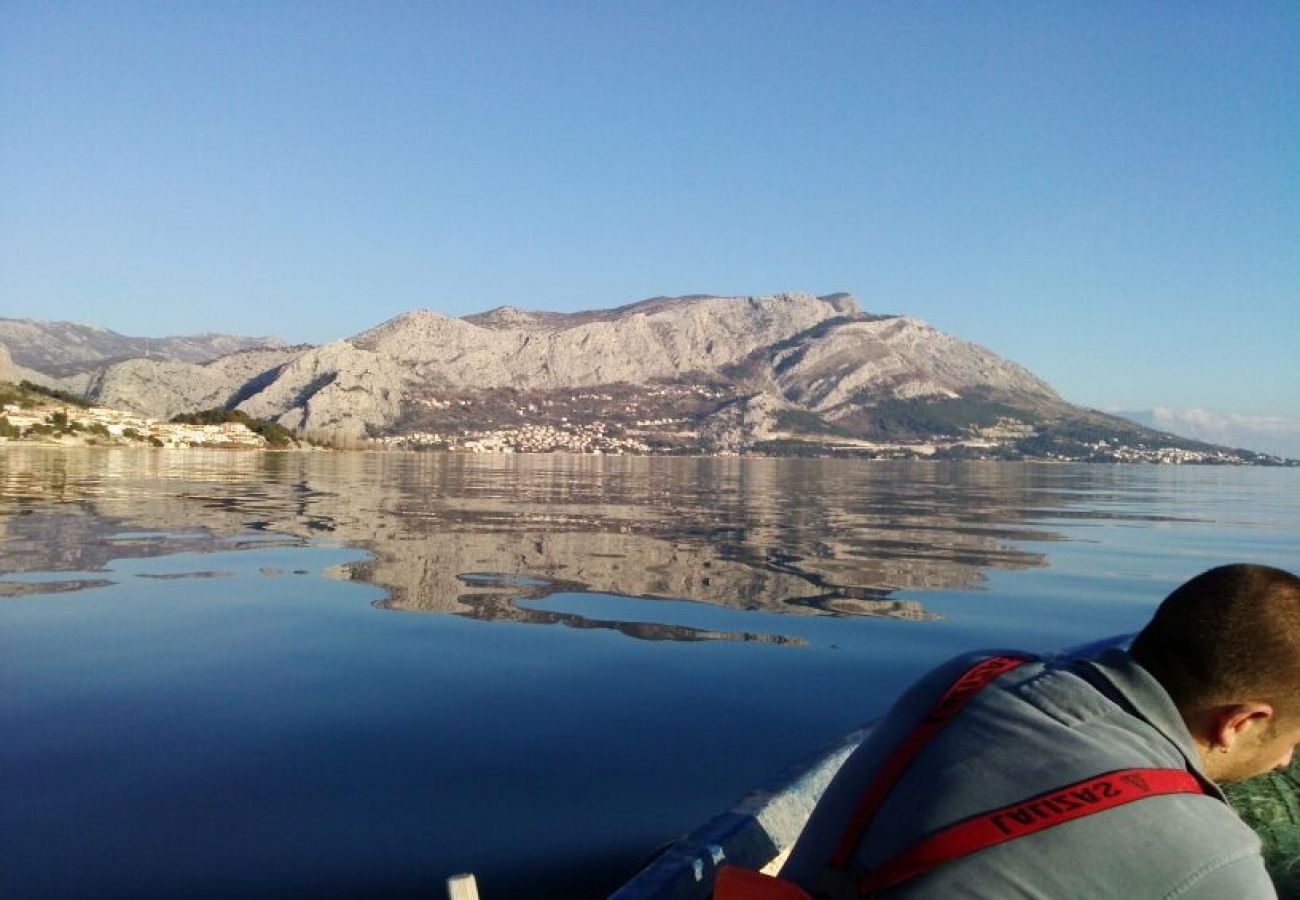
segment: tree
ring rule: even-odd
[[[234,423],[242,424],[265,439],[269,446],[276,447],[290,446],[294,442],[291,432],[280,424],[253,417],[240,410],[232,410],[218,407],[192,413],[176,415],[171,419],[172,423],[198,425]]]

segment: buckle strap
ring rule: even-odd
[[[913,759],[964,707],[977,693],[999,676],[1032,660],[1031,656],[998,655],[981,661],[961,675],[950,687],[926,716],[898,747],[881,768],[875,779],[861,798],[851,817],[831,858],[831,867],[839,869],[845,868],[879,808]]]
[[[1181,793],[1204,794],[1205,790],[1197,778],[1185,770],[1133,768],[1114,771],[1057,788],[1030,799],[976,815],[937,832],[862,878],[858,884],[858,895],[867,896],[918,876],[938,866],[993,846],[1148,797]]]

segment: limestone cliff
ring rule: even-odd
[[[815,434],[822,440],[925,439],[928,434],[977,434],[989,429],[1024,435],[1043,422],[1086,421],[1088,435],[1115,426],[1064,402],[1049,385],[1020,366],[911,317],[870,315],[848,294],[781,293],[772,295],[660,297],[612,309],[567,313],[533,312],[507,306],[458,319],[425,309],[405,313],[349,339],[318,347],[250,348],[204,362],[139,357],[48,377],[45,383],[82,394],[96,402],[162,417],[223,405],[297,429],[338,436],[404,433],[464,434],[533,424],[606,426],[622,430],[635,445],[671,450],[696,448],[729,451]],[[48,358],[70,358],[80,352],[41,345]],[[67,331],[17,323],[46,337]]]
[[[21,380],[18,368],[14,363],[8,350],[3,344],[0,344],[0,382],[17,382]]]
[[[782,294],[764,297],[705,297],[672,302],[657,300],[622,308],[606,316],[532,315],[506,307],[473,319],[455,319],[425,310],[405,314],[351,339],[353,346],[395,359],[427,384],[487,387],[511,386],[522,390],[639,382],[719,369],[740,360],[760,348],[786,339],[855,307],[845,298],[823,299],[803,294]]]
[[[302,354],[304,347],[293,348],[245,350],[202,364],[178,361],[140,358],[123,361],[70,379],[67,386],[100,405],[131,410],[159,418],[168,418],[180,413],[225,406],[244,388],[255,390],[258,378],[269,378],[284,364]]]
[[[872,397],[887,396],[902,399],[934,397],[953,399],[972,389],[1056,399],[1055,390],[1027,370],[978,345],[955,338],[915,318],[896,317],[883,319],[846,321],[770,354],[772,378],[787,401],[835,418]]]
[[[796,293],[757,297],[660,298],[610,311],[574,314],[533,314],[508,308],[461,320],[424,309],[404,314],[346,341],[307,351],[274,375],[260,390],[241,401],[240,408],[258,417],[274,417],[290,427],[356,432],[382,429],[396,421],[404,403],[430,392],[506,388],[519,391],[540,391],[614,384],[639,384],[698,375],[713,376],[772,345],[795,337],[831,319],[858,315],[856,303],[845,294],[822,298]]]

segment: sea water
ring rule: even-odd
[[[475,871],[484,897],[605,897],[657,847],[695,827],[760,781],[883,711],[902,686],[941,659],[980,646],[1046,650],[1138,628],[1171,587],[1213,564],[1250,560],[1300,571],[1300,470],[804,460],[58,449],[9,445],[0,448],[0,885],[4,897],[437,897],[448,874]]]

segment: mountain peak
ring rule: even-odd
[[[858,301],[852,294],[845,292],[835,292],[827,295],[819,296],[818,299],[829,304],[843,315],[857,315],[863,313]]]
[[[441,320],[451,318],[444,314],[430,309],[421,307],[402,313],[387,320],[376,327],[381,328],[391,325],[409,324]]]
[[[503,305],[484,312],[463,317],[464,320],[483,327],[496,328],[517,328],[534,326],[549,319],[562,318],[562,314],[550,313],[534,313],[513,305]]]

